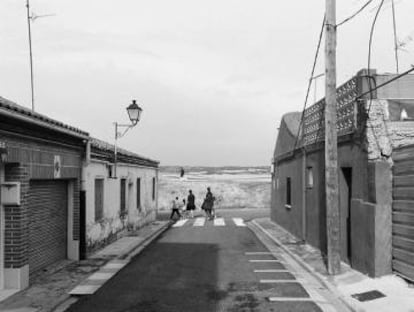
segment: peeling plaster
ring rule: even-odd
[[[96,245],[96,243],[107,240],[110,236],[122,231],[125,227],[125,222],[118,217],[115,218],[105,218],[95,223],[91,223],[87,225],[88,240],[87,244],[91,247]]]
[[[414,121],[391,121],[390,118],[388,100],[372,100],[372,102],[369,113],[369,118],[367,122],[367,131],[366,135],[367,139],[368,160],[384,160],[390,163],[392,163],[391,155],[394,148],[414,143]],[[368,109],[370,101],[366,101],[366,106]]]
[[[388,102],[385,100],[372,100],[372,102],[368,101],[366,103],[367,108],[370,107],[369,113],[369,117],[367,121],[367,131],[366,135],[367,139],[368,160],[389,160],[392,152],[392,144],[388,130],[389,117],[388,106]]]

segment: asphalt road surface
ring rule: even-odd
[[[213,221],[204,221],[200,218],[177,223],[132,260],[128,265],[102,287],[92,296],[80,298],[68,311],[78,312],[85,311],[121,311],[126,312],[139,311],[152,312],[221,311],[234,312],[255,311],[306,312],[321,311],[319,307],[310,299],[308,293],[286,268],[283,262],[270,253],[249,228],[242,225],[240,219],[233,219],[239,214],[234,210],[228,213],[220,212],[221,217]],[[272,302],[268,298],[284,299]]]

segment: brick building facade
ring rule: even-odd
[[[0,177],[1,187],[0,210],[0,287],[22,289],[28,286],[30,278],[41,272],[57,261],[65,259],[79,259],[79,204],[82,163],[89,134],[82,131],[26,109],[0,97]]]

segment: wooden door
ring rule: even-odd
[[[351,242],[350,213],[352,190],[352,168],[348,167],[342,167],[339,171],[339,194],[340,216],[340,233],[341,255],[341,260],[351,265]]]

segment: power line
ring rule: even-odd
[[[305,110],[306,108],[309,95],[312,82],[314,78],[314,74],[318,58],[323,35],[326,18],[325,14],[324,16],[319,36],[317,47],[315,54],[314,60],[310,77],[308,83],[307,91],[306,95],[302,112],[301,119],[298,129],[298,131],[293,149],[294,151],[296,147],[298,142],[299,136],[303,122],[304,118]]]
[[[381,2],[377,10],[373,21],[371,27],[369,39],[368,54],[368,65],[367,63],[368,76],[371,76],[370,71],[371,67],[371,59],[372,45],[373,35],[376,23],[378,17],[385,0],[381,0]],[[369,106],[367,111],[367,115],[368,117],[371,107],[373,98],[372,93],[371,77],[368,80],[369,91],[370,97],[370,101]]]
[[[369,0],[358,10],[353,14],[336,25],[338,27],[346,23],[351,20],[363,11],[373,0]]]

